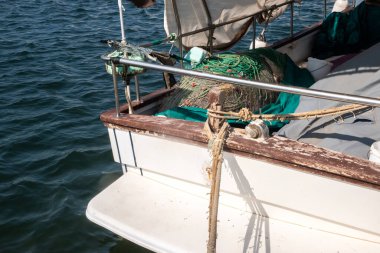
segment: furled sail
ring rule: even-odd
[[[179,1],[165,0],[165,12],[164,27],[167,34],[176,33],[177,35],[184,34],[215,25],[215,29],[202,31],[202,32],[183,37],[182,43],[185,48],[190,48],[195,46],[208,47],[211,45],[210,41],[212,37],[212,47],[215,49],[227,49],[238,41],[246,32],[253,19],[251,15],[267,10],[269,10],[261,15],[267,19],[272,20],[283,13],[287,6],[285,5],[273,10],[271,7],[280,5],[289,1],[285,0],[235,0],[231,1],[209,0],[193,0]],[[238,19],[245,18],[238,21],[222,26],[217,25]],[[177,14],[173,11],[177,8]]]

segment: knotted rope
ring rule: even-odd
[[[230,119],[238,119],[244,121],[249,121],[258,119],[267,120],[278,120],[282,121],[287,120],[295,120],[315,118],[322,118],[322,117],[342,115],[348,113],[352,113],[355,117],[355,113],[360,113],[373,108],[369,106],[351,104],[343,106],[320,110],[309,111],[309,112],[285,114],[254,114],[246,108],[242,108],[238,113],[234,112],[225,112],[214,106],[213,109],[208,109],[208,118],[205,124],[204,129],[209,141],[210,152],[212,156],[212,162],[210,170],[211,174],[211,187],[209,207],[209,237],[207,245],[207,252],[212,253],[216,252],[217,226],[217,222],[219,199],[221,176],[221,170],[223,161],[222,150],[223,152],[223,147],[228,137],[229,124],[223,120]],[[223,123],[222,127],[219,127],[222,121]],[[214,131],[211,129],[217,129]]]
[[[280,120],[278,121],[292,120],[313,119],[331,116],[340,116],[351,112],[354,116],[359,113],[372,109],[372,107],[370,106],[352,104],[348,105],[326,109],[310,111],[306,112],[299,113],[281,114],[254,114],[246,108],[242,108],[239,112],[227,112],[210,109],[208,109],[208,115],[215,118],[222,119],[235,119],[245,121],[250,121],[258,119],[267,120]]]
[[[216,250],[217,228],[217,221],[218,211],[219,197],[221,177],[221,169],[223,161],[222,150],[227,137],[228,133],[229,124],[225,121],[219,131],[213,133],[207,120],[205,124],[205,130],[207,135],[209,139],[209,144],[211,144],[212,163],[211,168],[211,180],[212,178],[211,187],[209,207],[209,238],[207,246],[207,253],[214,253]]]

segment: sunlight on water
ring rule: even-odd
[[[100,112],[113,106],[113,97],[111,77],[105,73],[100,55],[109,50],[100,40],[119,38],[117,1],[47,1],[34,0],[30,1],[1,1],[0,15],[2,22],[0,29],[0,70],[1,105],[0,132],[1,145],[0,156],[0,199],[1,203],[0,222],[0,252],[145,252],[145,250],[101,228],[87,220],[85,216],[86,205],[90,199],[121,175],[120,167],[113,162],[107,132],[99,118]],[[163,2],[159,1],[154,7],[146,10],[133,8],[130,4],[126,4],[126,32],[129,42],[138,44],[165,37],[162,25]],[[321,4],[305,3],[300,10],[296,7],[296,21],[300,20],[304,27],[321,18]],[[141,79],[143,94],[162,86],[160,74],[150,72]],[[286,35],[288,15],[268,29],[268,37],[271,41]],[[248,47],[250,34],[235,48],[244,49]],[[169,45],[163,45],[159,50],[169,50]],[[308,14],[306,19],[300,19],[299,14]]]

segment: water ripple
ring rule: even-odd
[[[107,131],[99,120],[99,112],[113,106],[112,79],[105,71],[99,55],[110,50],[99,40],[119,38],[119,21],[116,1],[98,1],[32,0],[30,1],[1,1],[0,16],[1,23],[0,30],[0,106],[2,114],[0,121],[0,206],[0,247],[2,252],[147,252],[139,247],[89,222],[85,216],[85,208],[90,199],[121,175],[119,165],[113,163]],[[152,9],[136,9],[128,3],[125,5],[127,18],[125,22],[128,40],[132,43],[146,42],[165,37],[162,18],[163,2],[159,1]],[[140,87],[143,94],[162,86],[162,75],[155,72],[148,72],[147,76],[141,77],[140,82],[147,84]],[[318,4],[309,3],[308,10],[312,18],[302,19],[296,14],[296,18],[306,24],[310,24],[318,17]],[[270,28],[268,32],[275,36],[287,34],[280,23],[278,28]],[[249,38],[242,41],[238,48],[246,48],[249,42]],[[157,50],[169,50],[168,45],[161,45]],[[280,22],[285,23],[283,18]]]

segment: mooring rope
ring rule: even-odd
[[[205,124],[205,130],[208,137],[211,148],[212,159],[211,172],[211,187],[209,207],[209,239],[207,245],[207,253],[214,253],[216,250],[217,228],[217,219],[218,213],[219,197],[221,178],[221,169],[223,161],[222,150],[223,152],[223,147],[228,135],[229,124],[225,121],[222,126],[218,131],[214,133],[211,129],[209,123],[208,119]]]
[[[267,120],[277,120],[281,121],[290,120],[313,119],[331,116],[340,116],[344,114],[351,113],[355,116],[358,112],[367,110],[372,108],[371,106],[352,104],[346,105],[340,107],[336,107],[327,109],[317,110],[299,113],[281,114],[254,114],[246,108],[242,108],[239,112],[227,112],[209,109],[208,110],[208,115],[220,119],[235,119],[245,121],[249,121],[258,119]]]
[[[294,120],[316,118],[341,115],[348,113],[352,113],[355,117],[355,114],[372,108],[373,107],[353,104],[321,110],[308,111],[310,112],[284,114],[254,114],[246,108],[241,109],[238,113],[234,112],[226,112],[212,109],[208,109],[208,118],[205,124],[204,129],[209,141],[209,145],[212,157],[211,170],[211,186],[209,208],[209,237],[207,245],[207,253],[216,253],[217,225],[219,199],[221,179],[221,170],[223,161],[222,150],[223,152],[223,147],[228,137],[229,128],[229,124],[225,121],[220,129],[214,132],[211,128],[218,129],[216,126],[210,126],[212,118],[217,119],[237,119],[245,121],[249,121],[257,119],[270,120]]]
[[[217,229],[218,212],[221,178],[221,170],[223,161],[223,157],[222,153],[224,145],[228,137],[229,125],[226,120],[229,119],[236,119],[244,121],[250,121],[258,119],[265,120],[280,120],[278,121],[291,120],[311,119],[333,116],[341,116],[350,113],[355,117],[358,114],[373,109],[373,107],[364,105],[351,104],[338,107],[336,107],[299,113],[279,114],[253,114],[248,108],[243,108],[238,112],[226,112],[221,110],[222,106],[210,106],[208,110],[208,118],[205,123],[204,130],[209,141],[209,146],[212,159],[211,168],[208,168],[208,172],[211,177],[211,185],[209,205],[209,222],[208,226],[209,236],[207,244],[207,253],[216,253]],[[222,127],[219,127],[222,121],[223,123]]]

